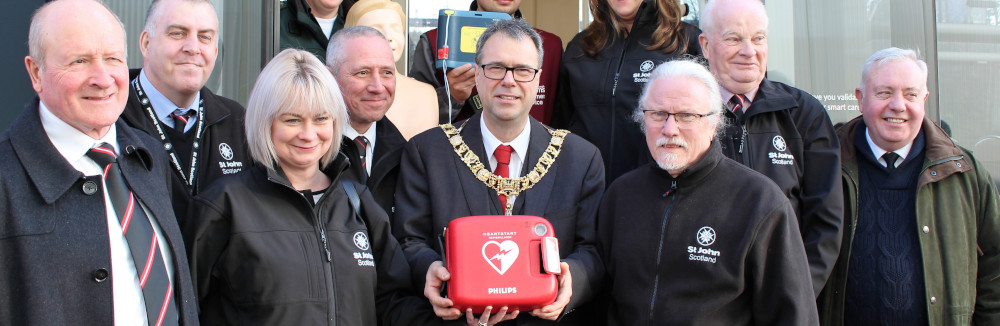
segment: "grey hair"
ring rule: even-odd
[[[273,172],[279,161],[271,135],[271,128],[275,119],[285,113],[298,109],[305,109],[310,114],[328,114],[333,120],[333,134],[331,147],[320,160],[320,168],[324,168],[335,156],[339,152],[341,141],[342,123],[348,119],[346,107],[338,84],[320,60],[314,54],[298,49],[286,49],[274,57],[262,70],[250,94],[246,108],[245,126],[248,146],[253,159]]]
[[[928,70],[926,62],[920,59],[915,51],[911,49],[902,49],[894,47],[879,50],[867,59],[862,68],[862,78],[859,87],[863,95],[866,82],[867,82],[872,68],[876,68],[881,66],[888,62],[903,60],[909,60],[917,64],[925,78],[923,79],[926,81]]]
[[[327,67],[335,74],[339,71],[341,65],[346,61],[345,46],[344,44],[351,40],[362,37],[377,37],[388,42],[384,35],[376,29],[369,26],[350,26],[342,29],[333,34],[330,39],[327,47],[326,62]]]
[[[701,16],[699,18],[699,27],[704,34],[710,34],[710,32],[715,32],[715,27],[714,23],[716,14],[717,3],[722,2],[732,2],[732,0],[708,0],[705,5],[701,8],[700,12]],[[750,1],[758,5],[761,11],[766,13],[763,15],[764,21],[764,28],[768,29],[769,21],[764,4],[761,0],[735,0],[738,1]]]
[[[42,26],[42,19],[44,12],[51,5],[58,1],[50,1],[41,6],[33,13],[29,28],[28,42],[29,56],[38,63],[40,70],[44,70],[45,66],[44,58],[46,50],[44,46],[42,37],[44,26]],[[127,46],[127,32],[122,21],[106,3],[100,0],[91,0],[101,5],[110,14],[115,18],[122,30],[126,46]],[[125,54],[127,61],[127,50]]]
[[[530,24],[520,19],[513,19],[511,20],[498,20],[492,23],[481,35],[477,43],[476,52],[474,59],[477,64],[481,64],[482,53],[482,49],[487,40],[497,33],[504,35],[518,41],[522,40],[522,37],[527,37],[535,44],[538,55],[538,67],[540,68],[543,62],[544,54],[541,37]]]
[[[162,6],[163,0],[153,0],[147,10],[145,19],[144,30],[148,34],[155,35],[155,30],[156,28],[155,23],[163,13]],[[193,4],[207,4],[215,11],[214,4],[209,0],[181,0]]]
[[[643,111],[650,94],[651,87],[656,80],[670,78],[690,78],[697,81],[708,90],[709,96],[709,118],[717,122],[715,132],[718,137],[725,128],[726,124],[725,119],[721,119],[724,104],[720,92],[720,86],[710,71],[703,65],[692,59],[677,59],[660,64],[656,69],[651,72],[649,80],[643,87],[639,100],[639,104],[633,112],[632,119],[640,125],[642,132],[646,131],[645,121]]]

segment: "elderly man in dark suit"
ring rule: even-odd
[[[388,41],[378,30],[367,26],[353,26],[340,30],[331,37],[327,53],[326,64],[338,83],[349,113],[349,128],[342,128],[343,139],[340,151],[350,159],[350,172],[370,189],[377,202],[390,217],[395,214],[393,206],[400,160],[406,140],[395,125],[385,115],[393,103],[396,84],[396,73],[394,57]]]
[[[524,325],[542,324],[558,319],[562,325],[588,322],[581,312],[572,313],[574,309],[591,298],[604,273],[596,253],[595,215],[604,187],[604,168],[598,149],[580,137],[547,127],[529,116],[539,82],[537,77],[543,56],[541,39],[531,26],[519,20],[497,22],[482,34],[477,45],[476,64],[476,83],[483,101],[484,110],[455,126],[447,125],[424,132],[411,139],[404,151],[396,197],[397,212],[393,220],[394,234],[399,238],[411,267],[415,284],[424,284],[424,293],[434,306],[437,314],[445,319],[458,319],[463,313],[452,307],[452,301],[439,295],[441,283],[451,277],[443,265],[441,251],[436,239],[449,221],[463,216],[513,214],[542,216],[550,221],[560,242],[560,256],[563,262],[558,296],[553,304],[528,312],[509,311],[504,307],[495,307],[475,320],[468,311],[465,320],[473,325],[493,325],[502,320],[516,318],[515,324]],[[506,178],[522,181],[520,190],[503,197],[497,189],[477,179],[476,175],[490,175],[491,179]],[[476,162],[467,164],[462,158],[475,157]]]
[[[24,61],[38,98],[24,109],[11,128],[0,137],[0,276],[0,325],[91,325],[136,324],[163,325],[197,324],[196,306],[181,236],[169,201],[168,176],[163,155],[154,139],[127,126],[119,118],[128,95],[125,34],[117,17],[102,3],[92,0],[60,0],[47,3],[33,16],[29,34],[29,54]]]

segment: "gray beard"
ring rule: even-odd
[[[679,171],[685,169],[689,166],[686,162],[684,163],[679,163],[675,161],[679,159],[679,155],[677,154],[666,153],[659,156],[656,160],[659,167],[667,171]]]

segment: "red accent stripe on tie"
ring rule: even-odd
[[[157,239],[155,235],[152,238],[149,254],[147,255],[147,259],[145,263],[145,266],[142,273],[140,281],[140,287],[143,289],[151,270],[153,264],[153,260],[157,253]]]
[[[124,212],[122,224],[122,229],[123,235],[126,234],[133,216],[135,200],[134,195],[129,191],[129,201],[127,205],[126,211]]]
[[[168,285],[165,297],[163,301],[163,304],[160,310],[159,316],[155,325],[157,326],[161,326],[165,317],[165,313],[170,303],[171,298],[172,294],[172,285],[169,281],[167,285]]]
[[[107,164],[104,168],[103,171],[102,178],[105,182],[106,184],[107,179],[106,177],[108,174],[111,164]]]
[[[94,151],[100,152],[100,153],[111,156],[111,157],[116,158],[116,154],[112,151],[103,147],[98,147],[91,149]]]

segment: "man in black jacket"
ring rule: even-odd
[[[803,91],[785,84],[765,79],[767,56],[767,30],[768,20],[763,4],[758,0],[716,0],[708,3],[702,10],[700,44],[712,72],[720,83],[723,101],[727,101],[725,116],[732,122],[719,139],[725,155],[767,176],[774,181],[790,200],[798,218],[802,237],[809,261],[814,291],[818,294],[824,285],[838,256],[842,236],[843,204],[840,177],[839,142],[826,110],[814,97]],[[737,198],[724,198],[724,200],[742,200]]]
[[[394,212],[393,202],[401,154],[406,141],[396,127],[385,115],[393,102],[395,91],[395,62],[388,40],[374,28],[364,26],[347,27],[336,33],[330,40],[326,63],[338,83],[348,109],[350,128],[344,128],[341,150],[351,161],[349,171],[358,181],[367,185],[378,203],[391,218]]]
[[[654,70],[640,97],[640,105],[633,115],[644,131],[646,143],[656,163],[642,166],[620,177],[608,188],[598,213],[601,255],[609,277],[608,325],[818,325],[818,319],[805,253],[792,207],[780,190],[764,176],[724,157],[715,138],[724,124],[718,85],[705,67],[690,61],[670,61]]]
[[[205,0],[156,0],[149,6],[144,29],[140,36],[140,47],[144,60],[143,69],[130,71],[130,94],[122,117],[130,126],[144,131],[162,141],[162,149],[166,151],[174,178],[173,205],[178,218],[182,222],[191,196],[195,195],[210,183],[226,175],[237,173],[251,164],[245,141],[244,122],[245,110],[239,103],[213,93],[205,85],[213,69],[218,51],[218,22],[212,2]]]

